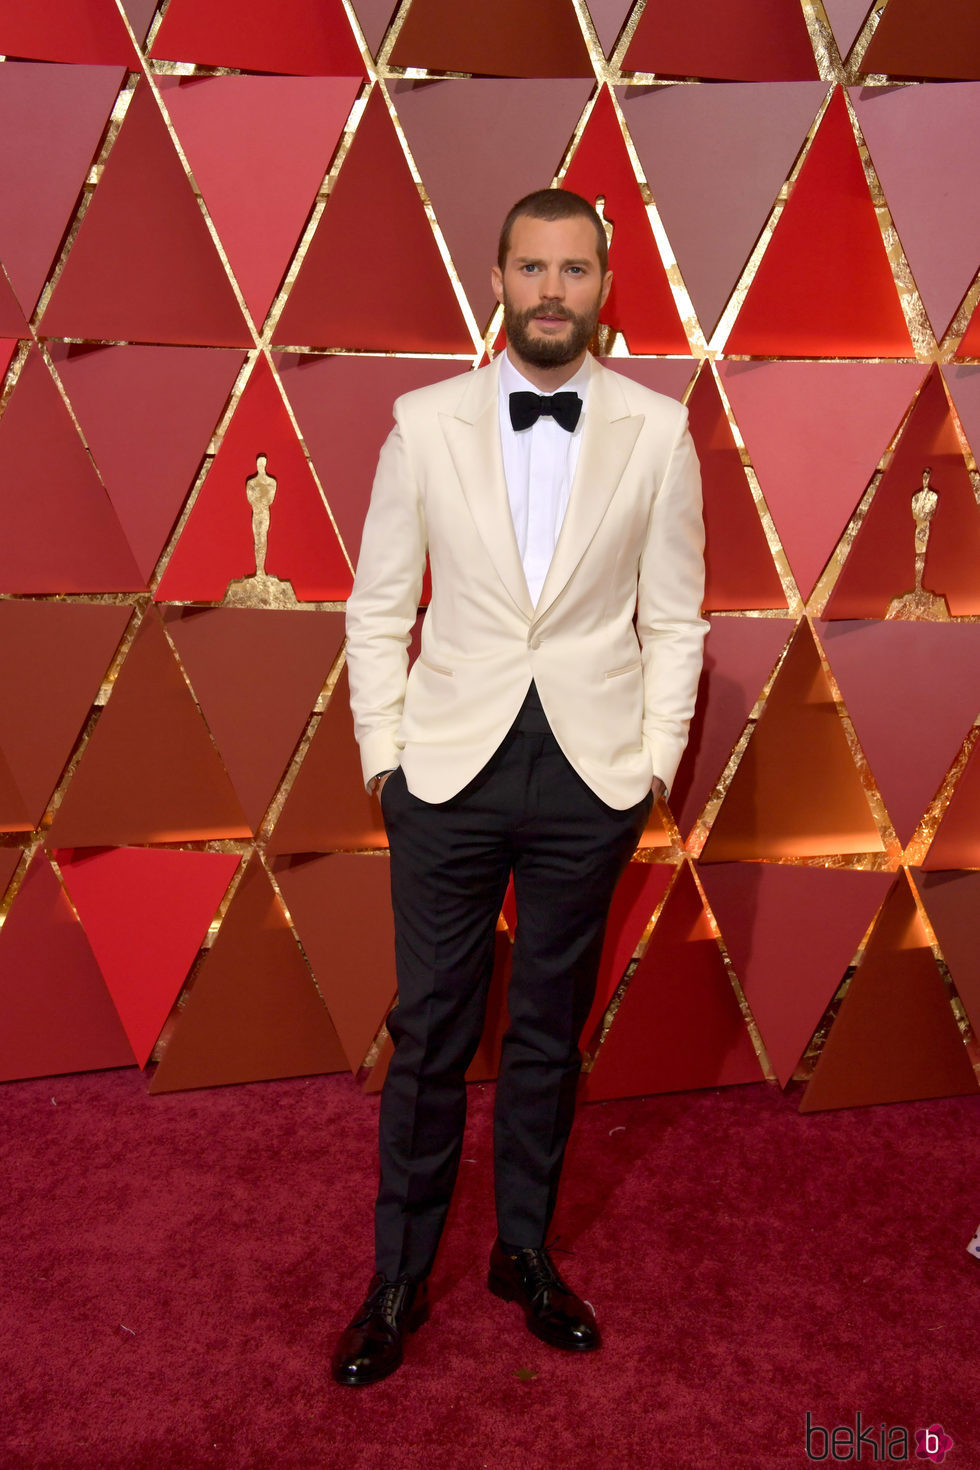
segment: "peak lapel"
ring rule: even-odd
[[[534,616],[536,621],[541,618],[562,591],[591,542],[628,463],[644,417],[631,414],[617,375],[592,361],[582,445],[566,512],[554,554]]]
[[[482,540],[507,591],[522,613],[530,619],[533,611],[514,530],[503,465],[498,416],[498,389],[499,367],[496,363],[474,373],[454,415],[440,415],[440,424],[469,509]]]

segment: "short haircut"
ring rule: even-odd
[[[593,206],[585,198],[574,192],[558,188],[549,188],[536,191],[520,199],[510,210],[503,224],[498,245],[498,266],[503,270],[510,245],[510,236],[514,222],[522,216],[548,221],[580,217],[592,220],[596,233],[597,254],[603,274],[608,270],[608,246],[604,223]]]

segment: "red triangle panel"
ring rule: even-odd
[[[914,357],[914,353],[842,93],[837,90],[831,100],[725,345],[727,355],[817,357]]]
[[[541,187],[555,175],[593,85],[586,80],[537,80],[485,79],[393,84],[393,97],[414,159],[423,178],[456,269],[480,323],[488,320],[496,305],[490,282],[490,264],[495,260],[497,239],[503,220],[516,200]],[[460,178],[480,179],[479,190],[460,188]]]
[[[344,617],[342,612],[287,611],[236,609],[166,609],[165,622],[253,831],[257,832],[276,789],[283,776],[344,639]]]
[[[722,362],[718,369],[770,512],[803,597],[808,597],[827,563],[926,371],[921,365],[889,363]]]
[[[608,259],[614,276],[612,288],[599,320],[623,334],[632,353],[686,353],[690,351],[637,184],[610,93],[602,87],[562,185],[593,202],[604,197],[603,218],[614,226]]]
[[[401,394],[458,374],[465,366],[457,361],[441,359],[330,355],[317,356],[282,353],[275,355],[275,363],[304,440],[352,562],[357,565],[362,529],[381,447],[393,426],[392,404]]]
[[[35,823],[29,815],[26,802],[2,749],[0,749],[0,830],[7,832],[28,832],[33,830]]]
[[[342,133],[361,82],[357,77],[276,77],[224,76],[202,79],[160,77],[159,83],[165,104],[254,321],[261,325],[282,281]]]
[[[940,374],[935,367],[920,393],[888,467],[879,484],[824,612],[829,619],[885,617],[892,600],[914,590],[916,554],[912,499],[922,488],[924,470],[931,470],[930,485],[938,494],[938,503],[930,524],[923,580],[925,590],[945,597],[951,614],[958,616],[980,613],[980,514]]]
[[[396,989],[393,924],[387,859],[334,853],[326,857],[284,860],[276,866],[276,877],[319,990],[339,1036],[351,1071],[357,1073],[391,1006]]]
[[[381,351],[471,352],[472,342],[378,85],[372,93],[273,336],[275,343]]]
[[[270,853],[304,853],[336,849],[387,848],[387,840],[379,800],[365,791],[349,702],[349,689],[346,667],[339,678],[288,795],[279,820],[267,845]]]
[[[298,601],[336,600],[346,598],[352,586],[352,576],[266,357],[259,356],[158,588],[157,600],[222,601],[230,582],[256,574],[253,516],[246,485],[258,472],[258,457],[267,456],[266,473],[278,482],[270,516],[265,571],[271,576],[290,582]]]
[[[684,864],[585,1084],[585,1098],[592,1100],[762,1081],[762,1072],[691,872]]]
[[[5,338],[27,337],[29,333],[22,310],[4,271],[0,267],[0,335]]]
[[[57,848],[245,837],[251,833],[201,716],[179,670],[157,614],[151,610],[146,615],[53,822],[48,839]]]
[[[664,897],[676,870],[675,865],[662,863],[643,863],[634,861],[629,863],[620,880],[611,903],[599,967],[595,998],[581,1035],[581,1045],[589,1045],[621,981],[648,924]]]
[[[980,32],[974,0],[945,0],[941,7],[927,0],[891,0],[865,53],[861,68],[865,74],[882,73],[897,76],[971,79],[980,77]]]
[[[37,852],[0,932],[0,1081],[133,1065],[134,1056],[86,938],[44,854]]]
[[[145,581],[149,581],[200,466],[245,355],[239,352],[210,349],[132,345],[93,348],[52,344],[51,353],[100,474]]]
[[[67,891],[78,913],[140,1066],[145,1066],[163,1025],[203,941],[223,895],[240,860],[237,856],[213,853],[118,849],[86,854],[80,851],[56,854]]]
[[[259,858],[254,857],[250,863],[233,898],[216,939],[202,964],[149,1089],[154,1093],[345,1070],[345,1058],[333,1026]]]
[[[813,52],[801,9],[795,0],[690,0],[683,6],[672,0],[648,0],[622,65],[625,70],[684,77],[690,76],[751,81],[803,80],[817,76]]]
[[[975,1034],[980,1034],[980,929],[976,921],[980,896],[980,873],[929,873],[916,875],[915,880],[944,958]]]
[[[10,58],[22,58],[48,61],[134,67],[137,57],[113,0],[45,0],[44,4],[24,4],[17,0],[0,0],[0,54]]]
[[[690,427],[699,458],[704,502],[706,580],[704,606],[706,611],[787,607],[786,599],[728,420],[710,367],[700,373],[688,401]]]
[[[980,357],[980,302],[978,302],[956,353],[957,359],[976,358]]]
[[[131,607],[31,600],[0,600],[0,686],[7,694],[0,704],[0,744],[26,802],[30,828],[38,825],[91,709],[131,615]]]
[[[893,881],[892,874],[812,867],[756,864],[705,864],[700,874],[713,912],[769,1058],[782,1086],[786,1087],[823,1014],[837,990],[875,912]],[[806,945],[800,945],[800,934],[807,933]]]
[[[171,0],[151,50],[152,57],[250,71],[313,75],[362,76],[363,69],[361,58],[340,0],[279,0],[274,8],[262,5],[243,5],[234,0]]]
[[[32,313],[72,216],[124,75],[119,67],[62,66],[36,63],[0,66],[0,136],[5,141],[0,157],[0,197],[5,202],[0,219],[0,256],[26,314]]]
[[[820,636],[852,722],[901,842],[907,843],[925,809],[942,782],[976,716],[980,683],[980,626],[973,624],[947,625],[928,622],[889,621],[864,623],[839,622],[820,624]]]
[[[251,338],[185,173],[148,84],[141,80],[133,96],[123,124],[42,321],[43,335],[109,340],[249,346]]]
[[[695,713],[690,728],[688,743],[668,799],[682,835],[689,832],[726,766],[752,710],[794,626],[783,619],[714,618],[710,620]]]
[[[592,65],[570,0],[539,0],[531,7],[522,0],[485,0],[479,5],[459,5],[456,0],[415,0],[400,30],[389,61],[397,67],[424,67],[429,70],[523,77],[592,76]]]
[[[899,873],[826,1041],[801,1104],[801,1112],[978,1092],[978,1085],[923,926],[916,909],[907,877]]]
[[[803,622],[794,637],[717,814],[701,855],[703,861],[772,859],[882,850],[884,846],[858,773],[809,625]]]
[[[980,868],[980,746],[974,746],[933,839],[923,865],[926,870],[938,870],[964,868]]]
[[[102,484],[39,353],[32,346],[0,423],[0,589],[11,594],[129,591],[141,590],[145,584]]]

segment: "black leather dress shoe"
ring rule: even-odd
[[[498,1240],[491,1251],[488,1287],[493,1294],[504,1300],[517,1302],[523,1308],[529,1330],[549,1345],[573,1351],[590,1351],[600,1347],[601,1339],[592,1308],[570,1290],[554,1266],[546,1249],[527,1248],[516,1250],[505,1249]]]
[[[395,1371],[403,1361],[402,1335],[416,1330],[428,1317],[427,1284],[404,1277],[388,1282],[380,1273],[372,1279],[368,1294],[354,1318],[341,1335],[332,1362],[332,1371],[335,1382],[348,1386],[364,1385],[378,1381]]]

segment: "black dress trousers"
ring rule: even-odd
[[[495,928],[511,870],[516,884],[517,930],[495,1110],[495,1191],[499,1237],[515,1247],[541,1247],[545,1242],[572,1120],[581,1058],[577,1042],[592,1003],[607,914],[613,891],[647,821],[652,796],[621,812],[606,805],[575,772],[554,740],[533,684],[518,719],[488,764],[462,791],[445,803],[427,803],[410,794],[400,769],[389,778],[381,795],[391,854],[398,1002],[387,1023],[395,1048],[382,1094],[380,1117],[380,1184],[375,1213],[376,1267],[389,1279],[426,1276],[432,1264],[456,1179],[466,1112],[465,1073],[480,1041],[493,962]]]

